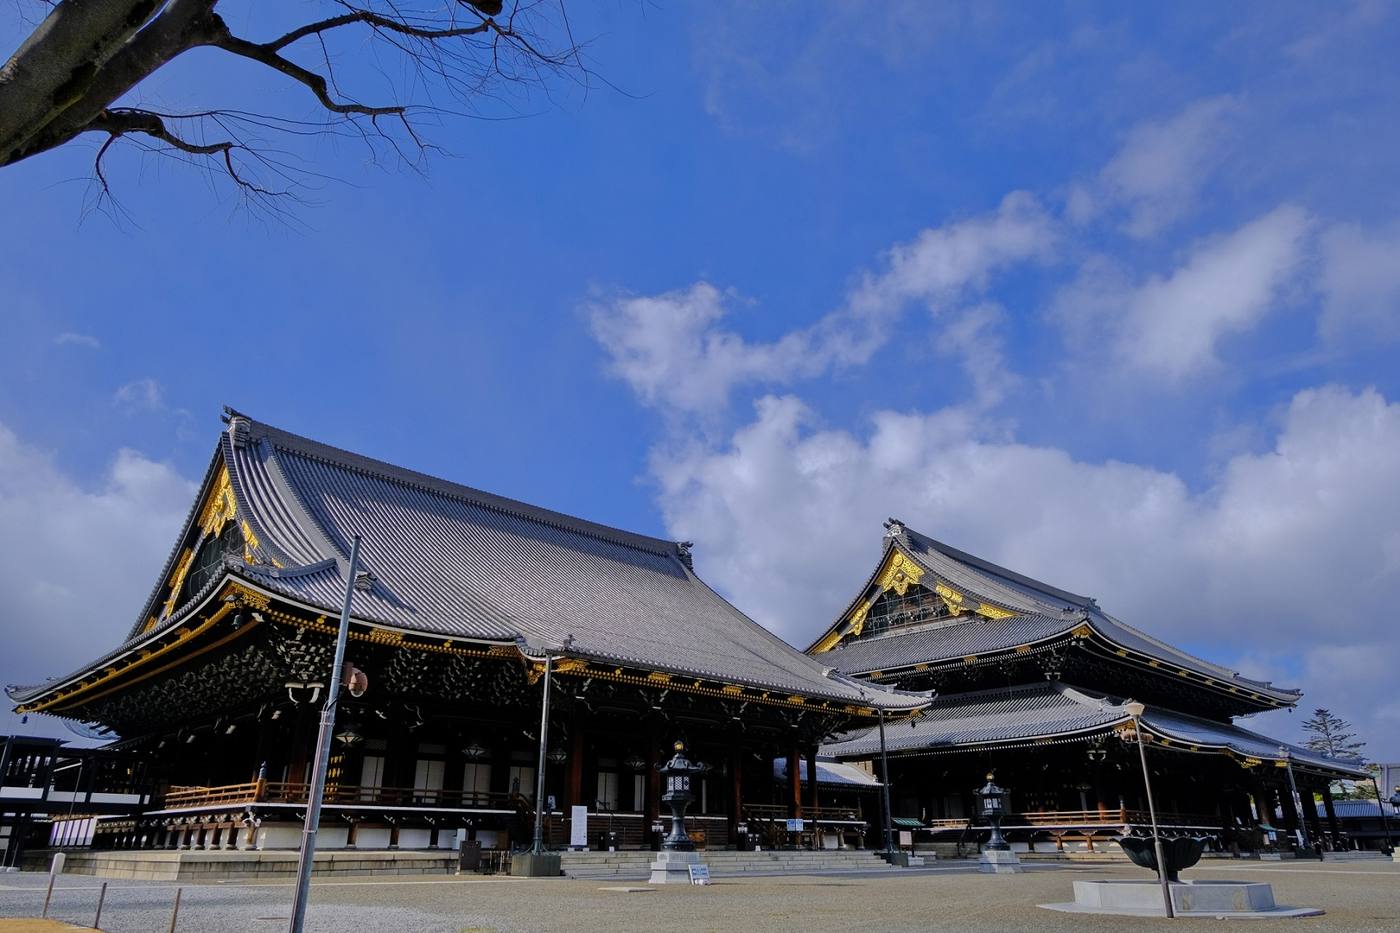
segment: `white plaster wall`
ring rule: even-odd
[[[361,825],[358,830],[356,844],[357,849],[387,849],[389,844],[390,832],[388,827]]]
[[[403,828],[400,832],[399,843],[399,849],[424,849],[429,847],[430,829]]]
[[[273,824],[260,827],[257,834],[257,843],[259,849],[299,849],[301,841],[301,828],[288,824]]]

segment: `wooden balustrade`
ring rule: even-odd
[[[1148,811],[1117,808],[1101,810],[1045,811],[1008,814],[1002,821],[1003,828],[1099,827],[1151,826],[1151,819]],[[1165,811],[1158,813],[1158,826],[1171,829],[1192,828],[1219,828],[1221,820],[1219,816]],[[926,821],[925,828],[935,831],[960,830],[968,828],[973,823],[968,818],[938,819]],[[987,825],[979,820],[979,825]]]
[[[806,821],[823,821],[861,822],[861,818],[855,808],[841,807],[803,807],[803,817]],[[747,819],[785,823],[789,816],[789,809],[784,805],[745,804],[744,808]]]
[[[459,790],[336,785],[327,787],[323,800],[326,805],[352,805],[359,804],[398,807],[457,809],[516,809],[510,794]],[[275,804],[306,804],[310,786],[305,783],[259,781],[242,784],[207,787],[201,786],[172,786],[164,796],[164,809],[194,809],[262,803]]]

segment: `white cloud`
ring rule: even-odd
[[[1218,345],[1228,336],[1250,332],[1283,303],[1285,288],[1295,280],[1304,256],[1304,240],[1310,223],[1306,214],[1296,206],[1284,205],[1228,234],[1197,243],[1184,262],[1168,276],[1153,276],[1138,284],[1127,281],[1119,271],[1100,262],[1087,263],[1079,281],[1057,299],[1058,316],[1068,325],[1071,343],[1082,353],[1100,357],[1104,355],[1131,374],[1177,383],[1216,366]]]
[[[75,332],[63,332],[54,337],[54,343],[58,345],[74,345],[96,350],[101,348],[101,341],[94,336]]]
[[[655,453],[653,468],[669,533],[697,542],[697,570],[748,612],[794,643],[812,639],[852,595],[878,555],[882,520],[890,514],[950,543],[1077,592],[1096,595],[1106,609],[1167,639],[1212,644],[1220,661],[1260,650],[1303,660],[1306,705],[1327,705],[1365,728],[1374,753],[1400,753],[1378,710],[1390,695],[1400,652],[1386,608],[1400,603],[1400,498],[1393,495],[1394,477],[1400,474],[1400,406],[1373,392],[1326,387],[1297,393],[1285,411],[1271,450],[1233,457],[1211,488],[1195,491],[1173,473],[1119,462],[1085,463],[1058,449],[987,437],[965,411],[878,413],[866,435],[821,428],[801,400],[769,397],[758,403],[757,416],[722,447],[695,446]]]
[[[156,410],[163,407],[163,389],[155,379],[147,377],[129,382],[118,388],[114,395],[114,403],[123,408]]]
[[[1234,97],[1222,96],[1196,101],[1168,120],[1143,122],[1130,131],[1118,153],[1104,167],[1093,184],[1073,187],[1068,205],[1072,217],[1083,222],[1103,208],[1125,213],[1123,228],[1133,238],[1149,238],[1188,214],[1196,206],[1201,188],[1224,157],[1230,133],[1231,119],[1239,113],[1240,105]]]
[[[1384,230],[1368,231],[1356,225],[1338,225],[1325,232],[1321,238],[1323,262],[1322,283],[1324,305],[1319,327],[1323,337],[1334,343],[1400,338],[1400,223]]]
[[[1050,256],[1055,236],[1054,224],[1035,199],[1022,191],[1008,195],[995,211],[922,231],[912,241],[892,247],[882,258],[878,268],[858,279],[842,306],[806,328],[795,330],[770,343],[753,342],[719,326],[733,299],[706,282],[655,296],[626,296],[591,307],[593,333],[611,356],[610,371],[627,381],[645,404],[693,414],[724,409],[732,388],[743,384],[782,385],[841,366],[863,364],[888,339],[889,323],[917,301],[937,311],[986,286],[990,274],[1019,262],[1044,260]]]
[[[119,450],[101,481],[90,486],[77,480],[0,423],[0,590],[6,594],[6,648],[0,660],[0,682],[33,683],[68,672],[124,638],[173,544],[197,488],[168,464],[153,461],[132,450]]]

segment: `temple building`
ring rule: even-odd
[[[903,826],[918,826],[917,843],[942,852],[978,851],[972,792],[991,771],[1010,792],[1014,814],[1003,822],[1013,843],[1024,852],[1091,852],[1116,834],[1147,830],[1149,815],[1136,745],[1125,740],[1137,734],[1126,701],[1142,702],[1141,729],[1147,746],[1158,820],[1166,832],[1209,835],[1223,851],[1258,851],[1341,845],[1341,834],[1328,789],[1331,780],[1361,776],[1361,768],[1242,728],[1235,718],[1296,705],[1302,693],[1251,679],[1173,647],[1109,615],[1093,600],[1038,581],[943,544],[890,519],[876,567],[838,618],[807,649],[811,656],[853,678],[905,690],[936,691],[937,700],[919,718],[883,730],[894,813]],[[873,761],[879,775],[880,729],[868,729],[824,746],[822,753],[844,761]],[[1322,816],[1312,803],[1314,791],[1322,795]]]
[[[719,596],[695,574],[688,545],[623,531],[476,490],[314,442],[229,411],[197,498],[145,605],[92,607],[136,616],[125,640],[68,675],[8,692],[20,710],[105,726],[121,737],[108,751],[139,763],[148,783],[142,805],[96,823],[94,845],[120,849],[277,849],[297,846],[322,693],[328,679],[353,535],[363,539],[348,636],[347,669],[358,671],[340,705],[319,846],[388,849],[454,848],[460,838],[503,851],[528,841],[533,828],[545,659],[554,670],[545,777],[547,837],[557,846],[582,836],[589,846],[647,847],[659,828],[658,760],[680,738],[710,770],[697,788],[691,828],[704,846],[734,846],[739,833],[804,817],[802,844],[825,822],[839,836],[867,809],[854,794],[833,809],[821,806],[821,780],[843,770],[817,767],[817,748],[832,736],[873,722],[878,713],[901,720],[927,704],[928,698],[847,676],[781,641]]]

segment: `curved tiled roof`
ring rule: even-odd
[[[886,749],[892,753],[912,754],[955,751],[986,746],[1002,747],[1087,737],[1107,731],[1131,719],[1122,699],[1054,682],[1048,682],[962,694],[930,705],[915,721],[886,727]],[[1359,766],[1329,758],[1304,747],[1290,745],[1229,723],[1204,719],[1159,707],[1148,707],[1142,718],[1146,730],[1186,751],[1228,752],[1265,761],[1283,761],[1285,749],[1295,764],[1344,775],[1363,774]],[[822,747],[821,754],[845,760],[867,758],[879,753],[879,732],[874,728]]]
[[[1067,634],[1084,621],[1083,614],[1058,614],[1052,615],[1035,614],[1015,615],[1001,619],[960,619],[950,624],[848,640],[829,651],[815,655],[826,663],[849,674],[862,674],[1006,650]]]
[[[361,534],[361,566],[376,578],[370,592],[356,592],[352,615],[362,622],[437,636],[494,643],[566,644],[570,656],[857,704],[907,710],[925,704],[926,697],[852,680],[797,650],[744,615],[696,577],[676,543],[600,525],[333,448],[230,412],[229,427],[220,438],[220,455],[227,466],[240,520],[247,521],[258,542],[259,563],[230,562],[228,573],[330,615],[340,610],[352,536]],[[123,650],[178,623],[179,611],[147,634],[139,625]]]
[[[851,674],[953,660],[969,655],[1005,650],[1063,635],[1086,622],[1102,640],[1167,664],[1231,684],[1284,705],[1294,704],[1302,691],[1276,687],[1269,683],[1246,678],[1234,671],[1188,653],[1127,624],[1101,610],[1093,598],[1074,594],[978,558],[906,527],[894,525],[886,547],[896,548],[943,584],[960,593],[1015,613],[1003,619],[988,619],[968,613],[950,623],[893,630],[873,636],[847,640],[816,656]]]

